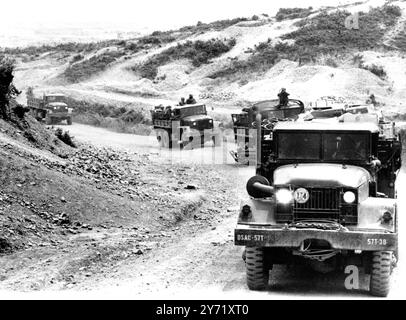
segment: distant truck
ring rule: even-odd
[[[151,112],[153,126],[156,132],[157,139],[161,147],[168,148],[172,148],[175,143],[183,147],[192,143],[200,146],[209,141],[213,142],[214,146],[217,146],[221,144],[221,135],[219,130],[216,126],[212,117],[207,114],[206,106],[203,104],[187,104],[189,105],[177,106],[169,106],[165,107],[161,105],[154,108]]]
[[[67,124],[70,125],[72,124],[72,114],[73,108],[68,106],[66,96],[60,93],[44,94],[42,98],[35,97],[32,91],[27,91],[27,106],[29,107],[31,115],[39,121],[44,121],[48,125],[60,123],[62,121],[66,120]]]
[[[240,113],[234,114],[231,115],[233,124],[234,138],[237,145],[237,150],[229,152],[236,162],[248,165],[256,154],[256,145],[251,143],[254,141],[254,137],[250,136],[250,129],[254,129],[256,126],[256,118],[259,113],[263,120],[261,124],[262,129],[270,133],[270,132],[277,121],[296,120],[300,114],[304,113],[305,108],[302,101],[294,99],[289,99],[287,106],[278,106],[280,100],[274,99],[276,100],[267,100],[258,102],[249,107],[243,108]]]

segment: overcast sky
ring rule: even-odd
[[[169,28],[186,25],[194,24],[198,21],[207,22],[219,19],[239,17],[241,16],[248,17],[254,14],[267,13],[273,15],[281,7],[298,7],[334,5],[344,4],[350,2],[356,2],[356,0],[286,0],[280,1],[268,0],[163,0],[63,0],[15,0],[11,1],[2,1],[0,10],[11,14],[1,14],[0,25],[3,29],[5,26],[12,27],[15,23],[34,26],[41,22],[42,27],[58,27],[62,25],[83,26],[98,24],[135,27],[154,27],[153,29]]]

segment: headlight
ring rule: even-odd
[[[293,198],[292,192],[290,190],[286,189],[281,189],[276,192],[276,198],[277,202],[284,204],[288,204],[288,203],[292,202]]]
[[[355,196],[354,192],[350,191],[346,191],[343,196],[344,201],[349,204],[354,202],[356,197]]]
[[[194,121],[192,125],[195,126],[198,124],[195,122]]]

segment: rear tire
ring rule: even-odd
[[[388,251],[378,251],[372,253],[372,266],[370,280],[370,294],[374,296],[381,297],[385,297],[388,295],[390,288],[390,276],[392,268],[392,252]]]
[[[247,284],[250,290],[262,290],[266,288],[268,284],[269,278],[269,270],[265,266],[264,252],[263,248],[259,247],[246,247],[246,268]]]

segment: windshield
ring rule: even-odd
[[[316,160],[331,161],[350,160],[354,161],[361,160],[367,161],[369,154],[369,137],[368,133],[350,133],[346,132],[332,133],[286,132],[279,132],[277,141],[278,158],[288,160]]]
[[[321,135],[317,133],[280,133],[278,136],[278,158],[283,159],[295,159],[316,160],[320,158],[320,151]]]
[[[180,114],[183,118],[184,117],[195,115],[206,115],[206,109],[204,105],[199,106],[187,107],[180,109]]]
[[[367,160],[368,154],[368,135],[363,133],[343,133],[341,134],[325,134],[324,137],[323,149],[324,153],[324,160]]]

